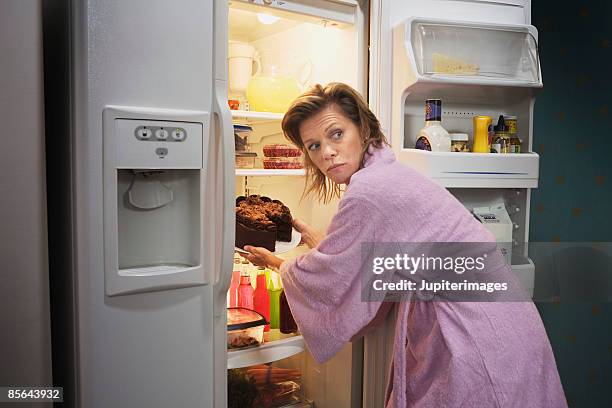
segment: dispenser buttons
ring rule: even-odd
[[[152,133],[151,129],[149,129],[145,127],[142,127],[137,130],[137,138],[141,139],[142,140],[149,140],[151,137]]]
[[[181,127],[172,128],[171,132],[164,127],[160,126],[146,126],[142,125],[137,127],[134,131],[134,137],[140,141],[167,142],[182,142],[188,137],[185,129]]]
[[[185,132],[183,129],[177,128],[172,133],[172,138],[176,141],[181,141],[185,139]]]
[[[166,140],[168,137],[168,131],[162,128],[159,129],[155,131],[155,136],[157,140]]]

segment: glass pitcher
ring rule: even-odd
[[[246,94],[251,110],[255,111],[284,113],[291,104],[305,89],[310,78],[312,70],[312,64],[308,59],[298,66],[294,73],[288,72],[286,65],[264,64],[262,72],[253,76],[250,80],[246,90]]]

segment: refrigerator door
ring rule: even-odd
[[[73,145],[74,188],[78,339],[77,360],[79,388],[77,406],[90,407],[204,407],[223,406],[225,370],[215,363],[220,344],[225,345],[225,317],[215,309],[215,298],[226,280],[221,272],[232,257],[226,243],[233,242],[231,219],[225,212],[229,195],[225,191],[227,174],[233,172],[233,146],[223,141],[232,136],[223,113],[222,95],[215,95],[215,77],[214,62],[216,21],[214,0],[137,0],[126,2],[91,1],[72,2],[73,24],[74,118]],[[202,160],[190,158],[187,164],[169,160],[180,143],[191,143],[193,136],[201,139],[193,148],[200,149]],[[150,177],[143,188],[130,190],[129,184],[142,177]],[[162,201],[149,187],[166,192]],[[109,285],[109,272],[119,279]],[[165,217],[164,223],[154,216],[157,211]],[[110,170],[109,155],[115,155]],[[151,153],[142,157],[139,149]],[[103,118],[112,125],[104,127]]]

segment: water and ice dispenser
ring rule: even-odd
[[[208,112],[176,111],[115,107],[107,107],[104,112],[104,229],[105,285],[107,296],[206,284],[210,282],[207,226],[206,196],[209,118]]]

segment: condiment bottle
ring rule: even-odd
[[[248,271],[242,271],[240,278],[240,284],[238,290],[238,306],[241,307],[253,310],[254,308],[253,298],[254,290],[251,283],[250,275]]]
[[[488,116],[476,116],[473,119],[474,139],[472,151],[476,153],[489,153],[490,150],[489,145],[488,128],[492,121],[492,118]]]
[[[252,265],[248,260],[244,259],[242,262],[242,274],[247,274],[251,277],[250,281],[252,286],[254,290],[255,289],[256,281],[256,276],[253,275],[252,266]]]
[[[510,152],[513,153],[521,153],[521,140],[517,137],[519,136],[515,134],[510,136]]]
[[[280,277],[277,272],[270,270],[265,270],[268,275],[268,282],[267,286],[270,299],[270,329],[280,329],[280,297],[282,292],[282,288],[281,284]]]
[[[231,280],[230,287],[228,291],[228,307],[238,307],[238,289],[240,282],[240,277],[241,265],[240,260],[235,259],[233,265],[232,277]]]
[[[265,271],[262,270],[257,276],[257,282],[253,297],[254,310],[258,312],[264,316],[269,323],[270,321],[270,296],[267,289],[266,284],[266,278]],[[267,324],[264,329],[264,331],[269,331],[271,325]]]
[[[433,151],[440,151],[449,152],[450,150],[451,142],[449,134],[445,128],[441,124],[442,103],[440,99],[427,99],[425,105],[425,127],[420,130],[417,136],[417,140],[415,146],[416,149]]]
[[[293,333],[297,331],[297,325],[294,319],[287,300],[284,289],[282,291],[279,299],[280,313],[280,333],[286,334]]]
[[[505,116],[504,118],[506,126],[508,126],[508,130],[510,139],[510,149],[509,153],[521,153],[521,141],[518,136],[517,129],[517,116]]]
[[[493,142],[491,146],[491,152],[507,154],[510,153],[510,139],[508,131],[508,128],[505,124],[503,115],[500,115],[497,124],[494,128],[495,132],[495,137]]]

